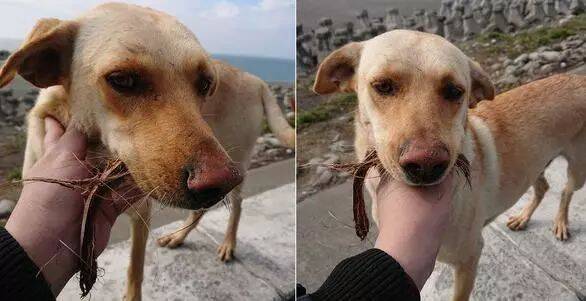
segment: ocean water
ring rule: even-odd
[[[260,77],[262,79],[268,82],[285,82],[292,83],[295,78],[295,62],[293,58],[289,59],[255,57],[231,55],[224,55],[220,54],[216,55],[211,54],[214,58],[228,63],[238,68]]]

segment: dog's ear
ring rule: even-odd
[[[494,99],[495,95],[495,90],[494,86],[487,73],[481,68],[479,64],[472,60],[470,60],[470,74],[472,83],[471,84],[471,95],[469,105],[471,108],[475,107],[477,103],[483,100],[490,100]]]
[[[362,43],[356,42],[352,42],[335,51],[328,55],[320,65],[318,70],[313,88],[314,92],[321,94],[327,94],[340,91],[345,92],[350,92],[354,90],[353,80],[352,80],[359,61],[362,48]]]
[[[69,76],[69,73],[75,38],[78,30],[78,23],[71,21],[63,21],[56,19],[41,19],[37,23],[20,48],[9,57],[0,71],[0,87],[4,87],[14,78],[17,73],[34,85],[41,88],[45,88],[50,86],[64,84]]]

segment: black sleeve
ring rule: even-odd
[[[42,274],[34,263],[28,256],[26,252],[4,227],[0,227],[0,300],[56,300]]]
[[[403,269],[398,262],[382,250],[376,249],[370,249],[362,253],[344,260],[337,265],[327,279],[318,290],[310,295],[312,301],[329,300],[420,300],[420,294],[415,284]]]

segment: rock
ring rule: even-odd
[[[330,165],[322,164],[321,164],[316,167],[316,175],[319,175],[327,171],[331,171],[331,169]]]
[[[325,170],[321,173],[316,175],[313,182],[312,181],[312,186],[324,186],[334,181],[335,175],[329,170]]]
[[[540,58],[540,54],[536,52],[531,52],[533,53],[530,53],[528,57],[529,57],[530,60],[534,61],[539,59]]]
[[[529,55],[525,53],[517,57],[514,61],[515,64],[525,64],[529,59]]]
[[[569,6],[570,12],[574,15],[578,15],[584,12],[585,10],[584,5],[582,2],[582,0],[571,0],[570,7]]]
[[[278,147],[282,146],[281,145],[280,141],[271,134],[266,134],[262,136],[257,138],[257,144],[263,144],[271,148]]]
[[[519,82],[519,78],[516,76],[512,74],[508,74],[499,81],[498,83],[502,85],[508,86],[517,84]]]
[[[556,51],[545,51],[540,53],[539,52],[539,57],[540,57],[546,61],[549,62],[556,62],[561,61],[562,57],[561,53]]]
[[[329,146],[329,150],[333,152],[342,153],[347,153],[353,151],[353,147],[351,143],[346,142],[348,141],[341,140],[343,141],[338,141],[334,143]]]
[[[16,202],[11,200],[6,199],[2,199],[1,201],[0,199],[0,218],[7,218],[11,213],[16,205]]]
[[[563,18],[558,22],[559,26],[563,26],[570,22],[575,16],[571,15],[567,15],[569,16]]]
[[[567,49],[572,49],[577,48],[583,45],[584,44],[584,40],[580,39],[566,39],[560,43],[562,49],[566,50]]]
[[[6,50],[0,50],[0,60],[5,60],[10,56],[10,52]]]
[[[521,69],[526,72],[529,73],[533,73],[540,67],[540,63],[536,61],[529,61],[528,63],[524,65]]]
[[[266,155],[270,157],[274,157],[278,156],[281,152],[281,149],[273,148],[275,149],[270,149],[265,152]]]
[[[335,164],[340,162],[340,160],[339,156],[333,153],[329,153],[325,155],[324,156],[325,160],[321,162],[324,164],[328,165]]]
[[[523,70],[519,67],[513,65],[509,65],[505,70],[505,74],[508,75],[518,76],[522,74],[523,72]]]
[[[548,74],[555,70],[555,64],[553,63],[549,63],[551,64],[548,64],[541,66],[540,71],[540,73],[544,74]]]

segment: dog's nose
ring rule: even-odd
[[[434,183],[442,177],[447,169],[449,164],[449,153],[444,147],[420,148],[414,147],[416,148],[411,148],[401,156],[399,163],[409,181],[415,184],[421,184],[421,185]]]
[[[189,201],[196,204],[190,204],[194,209],[211,207],[221,200],[224,196],[243,181],[243,177],[237,167],[231,164],[219,167],[215,167],[211,169],[195,170],[186,170],[188,174],[187,183],[186,183],[188,192],[191,197]]]

